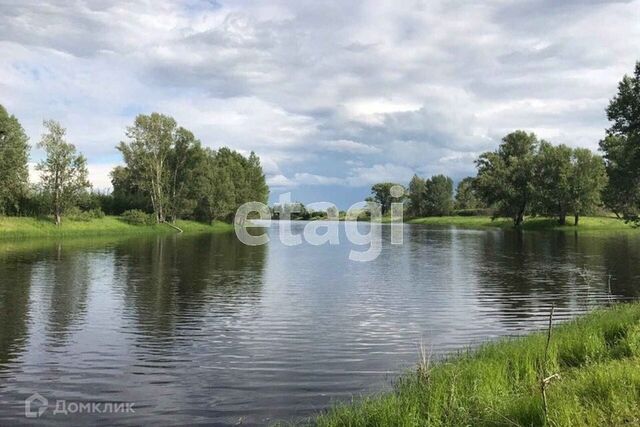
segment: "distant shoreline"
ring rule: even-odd
[[[559,225],[557,219],[540,217],[534,217],[532,218],[527,218],[518,229],[525,230],[543,230],[573,232],[629,232],[640,231],[636,229],[629,224],[620,219],[612,217],[581,217],[579,225],[574,226],[572,221],[568,221],[566,225]],[[515,229],[511,220],[507,218],[498,218],[494,220],[488,216],[447,216],[443,217],[428,217],[407,219],[406,222],[410,224],[420,224],[436,226],[453,226],[462,228],[479,229],[497,228],[504,229]]]
[[[67,237],[134,235],[167,234],[177,234],[178,230],[169,224],[137,225],[130,224],[116,216],[106,216],[102,218],[97,218],[84,221],[80,220],[66,219],[58,228],[51,219],[24,217],[0,217],[0,240],[7,239],[42,237]],[[622,220],[610,217],[583,217],[577,227],[570,223],[561,227],[554,218],[528,218],[519,229],[526,230],[603,233],[614,232],[640,232]],[[493,229],[514,230],[511,219],[501,218],[493,220],[487,216],[444,216],[442,217],[404,218],[408,224],[483,230]],[[216,233],[233,231],[234,225],[216,220],[212,225],[188,220],[177,220],[175,226],[187,233]],[[295,220],[311,222],[328,220],[325,218],[314,218],[309,220]],[[390,217],[382,217],[382,223],[390,223]],[[357,222],[369,222],[364,218],[358,218]],[[344,218],[340,218],[339,222],[344,222]]]
[[[581,217],[578,226],[574,226],[572,220],[567,221],[567,225],[559,225],[556,218],[536,217],[526,218],[521,227],[515,228],[511,219],[507,218],[499,218],[493,219],[489,216],[432,216],[434,217],[404,218],[404,224],[425,225],[437,227],[451,227],[482,230],[493,229],[516,230],[562,231],[569,232],[632,232],[640,230],[618,218],[601,216]],[[326,218],[318,217],[309,219],[294,219],[293,221],[313,222],[320,221],[346,221],[342,216],[339,220],[330,220]],[[370,218],[361,217],[349,221],[360,222],[369,222]],[[382,223],[387,224],[391,222],[389,215],[381,218]],[[279,221],[277,218],[271,221]]]

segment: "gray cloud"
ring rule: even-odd
[[[159,110],[175,116],[181,124],[192,129],[205,144],[214,147],[225,145],[247,152],[254,148],[262,158],[271,183],[277,188],[296,188],[298,200],[317,193],[308,189],[335,186],[342,188],[341,200],[359,200],[365,195],[367,186],[377,179],[404,180],[412,174],[448,173],[457,179],[473,172],[473,158],[480,152],[495,147],[503,134],[522,127],[554,141],[595,148],[606,124],[603,111],[621,76],[640,58],[640,2],[510,1],[471,2],[463,1],[356,2],[330,1],[147,1],[46,1],[35,3],[0,0],[0,101],[22,120],[34,143],[40,135],[42,118],[57,118],[69,128],[69,136],[97,166],[120,161],[114,147],[135,115]],[[108,168],[95,166],[96,175]]]

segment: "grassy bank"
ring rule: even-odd
[[[525,337],[487,344],[477,350],[460,354],[448,360],[430,366],[423,364],[414,372],[409,373],[396,383],[394,392],[361,400],[349,405],[338,406],[316,419],[319,426],[415,426],[419,425],[442,426],[541,426],[546,424],[540,382],[546,343],[546,333],[537,333]],[[547,390],[548,410],[548,425],[563,426],[603,426],[640,425],[640,304],[629,304],[595,312],[585,317],[553,329],[544,376],[560,375],[549,383]]]
[[[556,219],[544,218],[527,218],[520,228],[526,230],[589,231],[599,232],[600,231],[632,231],[636,230],[630,225],[621,220],[611,217],[581,217],[578,226],[573,226],[573,219],[568,219],[568,224],[563,226],[559,225]],[[447,216],[445,217],[430,217],[410,219],[406,222],[414,224],[422,224],[438,226],[454,226],[464,228],[502,228],[509,229],[513,228],[513,222],[509,219],[501,218],[494,220],[487,216]]]
[[[51,220],[23,217],[0,217],[0,238],[47,237],[80,236],[121,235],[176,233],[175,229],[165,224],[149,225],[131,225],[115,217],[108,216],[100,219],[92,219],[87,221],[63,220],[61,226],[56,226]],[[190,221],[177,221],[175,225],[187,233],[222,232],[233,230],[233,226],[226,223],[216,222],[211,225]]]

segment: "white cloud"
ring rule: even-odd
[[[370,167],[358,167],[353,169],[346,180],[350,186],[357,187],[369,186],[370,185],[379,182],[385,182],[406,183],[410,180],[414,173],[414,169],[403,166],[389,163],[385,164],[377,164]]]
[[[371,154],[378,153],[382,151],[380,148],[372,146],[351,140],[342,139],[340,140],[328,141],[322,144],[320,148],[325,148],[330,151],[343,152],[347,153],[362,154]]]
[[[278,174],[280,175],[267,176],[267,183],[270,187],[279,188],[288,188],[296,186],[296,184],[284,175]]]
[[[103,191],[111,191],[112,187],[111,182],[110,173],[117,164],[89,164],[88,166],[89,178],[94,190]],[[28,163],[29,169],[29,180],[31,184],[40,184],[40,172],[36,170],[37,163],[33,162]]]
[[[111,191],[112,187],[110,174],[113,169],[118,164],[94,164],[88,164],[88,169],[91,183],[94,190],[105,191]]]
[[[333,186],[351,194],[353,202],[365,196],[350,189],[385,179],[399,181],[413,174],[447,173],[459,178],[474,171],[473,155],[496,146],[504,134],[518,128],[537,131],[541,138],[594,149],[607,124],[604,109],[622,75],[632,71],[640,43],[640,0],[624,2],[462,2],[432,1],[400,2],[373,0],[365,3],[331,0],[320,2],[274,0],[267,3],[255,0],[200,3],[167,0],[119,2],[114,0],[75,2],[48,0],[37,2],[1,2],[0,14],[0,102],[21,120],[35,146],[45,118],[55,118],[68,128],[69,140],[87,155],[97,187],[106,184],[105,166],[121,160],[115,147],[136,114],[157,111],[174,115],[180,124],[193,130],[205,145],[215,148],[224,145],[246,152],[257,151],[272,186]],[[336,171],[336,164],[351,166],[351,171]],[[42,155],[36,149],[33,160]]]

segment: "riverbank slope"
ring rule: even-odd
[[[352,404],[337,406],[315,420],[319,426],[425,425],[440,426],[463,425],[488,426],[542,425],[571,426],[599,426],[640,425],[640,303],[621,305],[597,311],[577,320],[553,328],[547,358],[545,364],[546,332],[532,334],[521,338],[504,340],[487,344],[474,351],[469,351],[432,365],[423,361],[416,371],[408,373],[398,381],[393,392],[356,401]],[[548,418],[546,422],[540,379],[552,377],[546,389]]]
[[[0,238],[58,237],[73,236],[129,235],[144,234],[167,234],[178,233],[176,229],[166,224],[144,225],[133,225],[113,216],[86,220],[74,220],[70,219],[64,220],[60,226],[56,226],[51,220],[26,217],[0,217]],[[222,222],[215,222],[210,225],[197,222],[180,220],[175,225],[186,233],[224,232],[233,230],[233,225]]]

